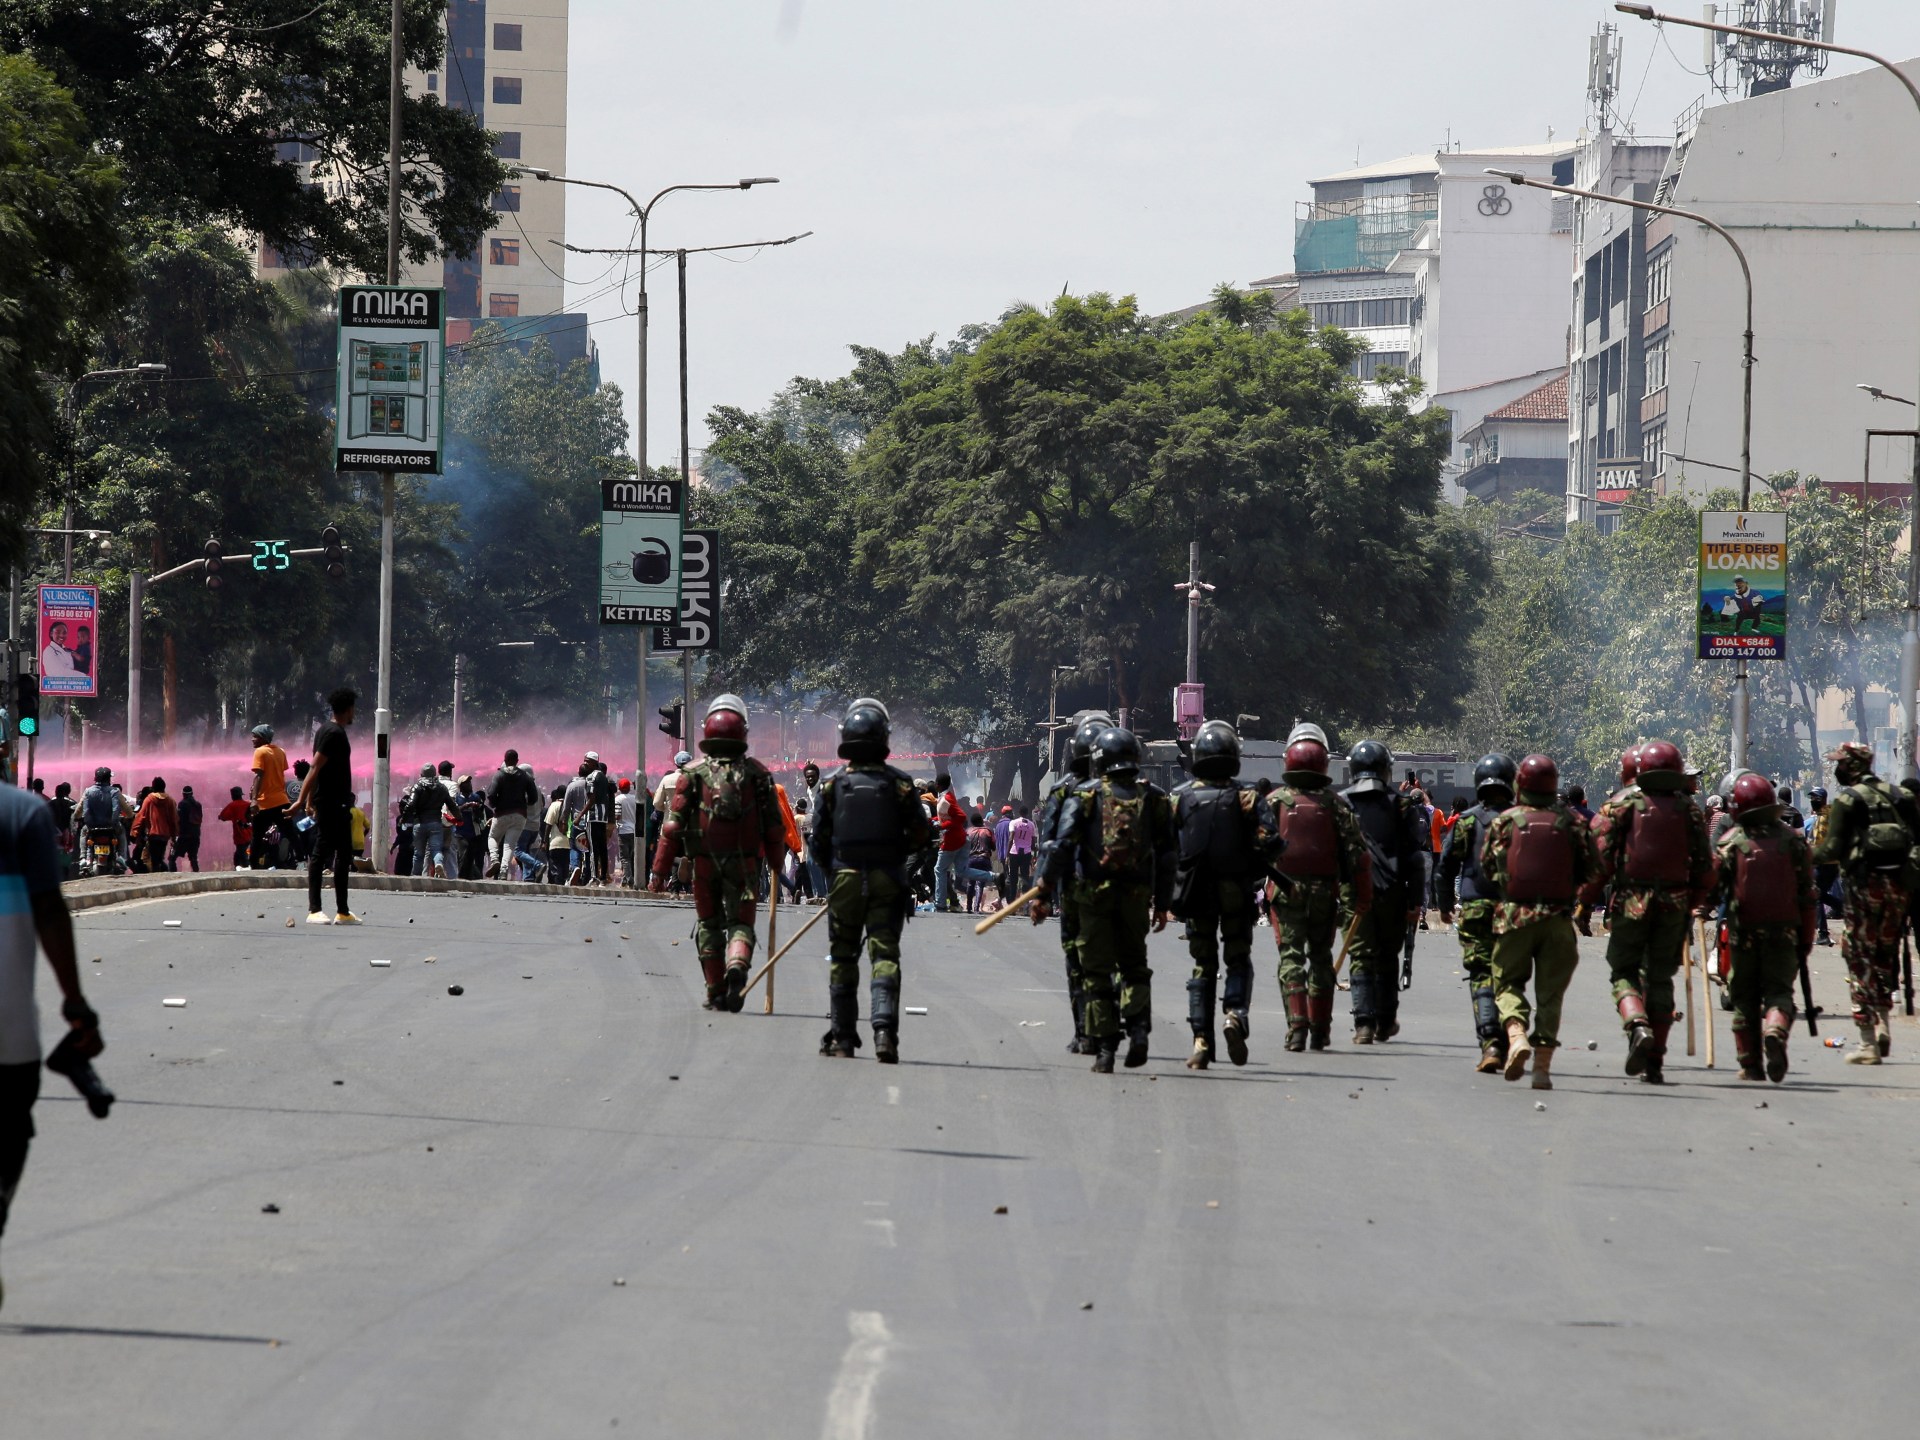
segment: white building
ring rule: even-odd
[[[1402,369],[1424,383],[1422,402],[1449,410],[1456,440],[1450,474],[1457,475],[1468,463],[1460,438],[1491,410],[1536,389],[1566,367],[1567,339],[1564,316],[1571,209],[1562,198],[1501,183],[1484,173],[1489,169],[1515,170],[1547,180],[1570,180],[1574,145],[1553,143],[1411,156],[1315,180],[1295,232],[1299,297],[1318,325],[1340,325],[1371,344],[1355,371],[1365,380],[1387,365]]]
[[[1756,342],[1752,453],[1756,474],[1792,469],[1836,482],[1860,482],[1869,428],[1912,428],[1914,410],[1876,403],[1855,386],[1869,383],[1920,400],[1920,150],[1920,119],[1908,94],[1893,77],[1876,68],[1706,109],[1691,134],[1680,136],[1657,198],[1708,215],[1734,233],[1753,270]],[[1664,272],[1665,312],[1646,346],[1646,398],[1659,403],[1666,430],[1660,454],[1646,456],[1657,488],[1696,495],[1738,482],[1745,294],[1739,266],[1724,240],[1696,224],[1662,217],[1648,227],[1649,273]],[[1876,451],[1873,478],[1904,486],[1910,447],[1893,456]]]

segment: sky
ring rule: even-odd
[[[691,444],[704,444],[704,416],[718,404],[759,410],[793,376],[845,374],[850,343],[888,348],[994,318],[1016,301],[1045,304],[1064,290],[1135,295],[1151,313],[1199,302],[1221,280],[1239,284],[1292,269],[1293,216],[1311,178],[1454,143],[1467,149],[1576,137],[1586,122],[1589,41],[1600,21],[1618,20],[1624,45],[1619,111],[1644,139],[1672,134],[1674,117],[1706,91],[1701,34],[1620,17],[1605,0],[1315,0],[571,0],[569,172],[648,194],[668,185],[777,175],[780,185],[667,196],[652,213],[652,246],[731,244],[815,232],[793,246],[689,258]],[[592,316],[604,377],[622,387],[631,424],[637,345],[633,287],[606,295],[605,260],[568,257],[569,305]],[[677,463],[676,277],[670,260],[653,272],[649,452],[654,464]],[[1920,53],[1920,8],[1910,0],[1839,0],[1835,39],[1903,59]],[[627,245],[631,224],[617,196],[571,190],[568,239],[577,246]],[[1678,13],[1699,14],[1698,0],[1673,0]],[[1836,56],[1829,75],[1860,67]]]

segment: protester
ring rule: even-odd
[[[219,812],[217,819],[231,824],[234,849],[234,869],[248,870],[252,835],[250,819],[252,808],[245,799],[242,788],[234,785],[230,792],[230,800]]]
[[[566,801],[568,790],[567,786],[556,786],[551,793],[543,824],[548,859],[545,878],[547,883],[564,885],[569,881],[571,847],[570,824]]]
[[[488,790],[488,804],[493,817],[490,823],[486,875],[507,879],[509,862],[519,851],[522,835],[540,803],[540,792],[530,770],[520,767],[518,750],[508,748],[503,755],[503,763]]]
[[[486,848],[484,838],[488,829],[485,798],[474,791],[472,775],[461,775],[458,780],[451,807],[454,818],[454,836],[458,856],[456,873],[462,880],[476,880],[480,878]]]
[[[419,776],[403,793],[400,802],[400,821],[410,827],[412,835],[412,875],[446,878],[445,862],[447,827],[446,815],[453,803],[453,798],[442,783],[435,766],[429,763],[421,766]]]
[[[353,853],[350,814],[354,798],[351,770],[351,743],[346,729],[354,723],[358,694],[350,688],[340,688],[328,698],[333,718],[316,732],[312,768],[299,802],[300,811],[314,816],[317,831],[309,869],[309,924],[329,924],[321,903],[322,877],[327,863],[333,865],[336,912],[331,924],[358,925],[361,921],[349,911],[349,882]]]
[[[254,812],[251,821],[253,836],[249,854],[249,866],[254,869],[267,868],[265,862],[268,833],[284,818],[290,801],[285,782],[288,761],[285,752],[273,742],[274,730],[270,725],[261,724],[254,727],[251,733],[256,745],[252,760],[253,781],[250,799]]]
[[[971,914],[979,911],[985,886],[994,883],[995,844],[993,831],[986,826],[984,812],[976,810],[972,814],[965,835],[964,886],[966,893],[966,910]]]
[[[167,855],[168,847],[178,834],[178,812],[174,801],[166,793],[164,777],[156,777],[142,802],[134,822],[133,832],[142,850],[145,867],[151,872],[171,869]]]
[[[934,792],[938,797],[934,813],[939,832],[938,853],[934,878],[934,907],[937,912],[959,909],[959,885],[967,840],[967,814],[953,790],[949,774],[941,773],[934,779]]]
[[[615,823],[619,846],[621,882],[625,888],[637,888],[636,852],[637,848],[639,797],[634,793],[632,781],[623,775],[618,781],[618,792],[615,798]]]
[[[1026,805],[1021,804],[1007,827],[1001,900],[1004,905],[1030,888],[1036,838],[1036,828]]]
[[[4,1236],[10,1204],[20,1185],[34,1129],[32,1110],[39,1092],[42,1059],[35,988],[36,953],[43,948],[63,997],[61,1014],[69,1028],[72,1052],[87,1060],[103,1051],[98,1017],[84,998],[78,971],[72,922],[60,889],[60,855],[54,821],[48,807],[26,791],[0,785],[0,1236]],[[0,1283],[0,1305],[4,1305],[4,1286]]]

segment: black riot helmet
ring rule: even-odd
[[[860,698],[851,703],[841,723],[841,737],[837,752],[841,758],[853,761],[878,761],[890,754],[890,716],[882,702],[869,698]]]
[[[1391,775],[1393,758],[1390,748],[1378,740],[1366,739],[1353,746],[1348,758],[1350,781],[1348,789],[1350,793],[1386,792],[1392,789]]]
[[[1085,717],[1074,731],[1069,744],[1069,769],[1082,780],[1091,776],[1095,743],[1100,733],[1112,726],[1112,719],[1101,711]]]
[[[1195,777],[1213,780],[1231,779],[1240,772],[1242,756],[1242,747],[1239,735],[1233,726],[1220,719],[1204,722],[1192,741],[1190,768]]]
[[[1477,762],[1474,773],[1475,794],[1484,800],[1489,789],[1503,791],[1509,800],[1514,792],[1516,769],[1514,761],[1506,755],[1490,753],[1484,756]]]
[[[1140,744],[1131,731],[1115,726],[1109,726],[1101,731],[1094,742],[1095,763],[1099,775],[1137,774],[1141,761]]]

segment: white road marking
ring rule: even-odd
[[[881,1233],[881,1240],[884,1248],[898,1248],[895,1233],[895,1222],[889,1219],[870,1219],[863,1222],[867,1226],[878,1229]]]
[[[847,1320],[852,1341],[844,1352],[833,1389],[827,1402],[821,1440],[869,1440],[874,1416],[874,1395],[893,1339],[880,1312],[851,1312]]]
[[[890,1085],[886,1087],[887,1095],[887,1104],[894,1106],[898,1106],[900,1098],[900,1089],[898,1086]]]

